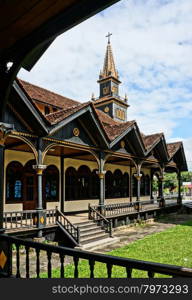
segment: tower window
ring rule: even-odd
[[[125,120],[125,111],[121,109],[116,109],[116,116],[118,119]]]

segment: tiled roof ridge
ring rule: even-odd
[[[75,109],[75,108],[90,104],[90,101],[87,102],[79,103],[76,105],[70,106],[72,107],[64,108],[56,112],[53,112],[45,116],[52,116],[61,115],[63,113],[70,111],[71,109]]]
[[[174,145],[179,144],[183,144],[183,142],[181,141],[177,141],[175,142],[167,143],[167,145]]]
[[[86,106],[90,105],[90,102],[85,102],[87,103],[81,103],[75,106],[71,106],[70,108],[64,109],[57,112],[52,113],[48,115],[46,115],[46,118],[49,123],[53,125],[57,124],[65,119],[82,108],[86,107]]]

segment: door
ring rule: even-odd
[[[24,177],[24,194],[23,209],[26,210],[33,210],[37,208],[37,176],[35,171],[32,167],[33,164],[34,166],[34,161],[30,161],[26,164],[25,168]]]

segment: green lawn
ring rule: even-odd
[[[111,255],[137,259],[142,260],[162,263],[183,266],[192,268],[192,220],[182,225],[178,225],[162,232],[150,235],[140,240],[134,242],[121,248],[116,249],[107,253]],[[79,264],[79,278],[85,278],[89,277],[89,267],[87,261],[81,260]],[[105,264],[101,263],[95,263],[95,271],[94,273],[95,277],[103,278],[108,276],[107,275]],[[114,278],[119,278],[126,277],[125,269],[121,267],[114,266],[112,273]],[[74,271],[73,263],[65,267],[65,277],[73,277]],[[147,277],[146,272],[134,270],[132,274],[134,277],[138,277],[142,278]],[[52,277],[59,277],[60,273],[59,269],[55,269],[52,273]],[[157,273],[155,277],[167,277]],[[47,277],[46,273],[42,273],[40,277]]]

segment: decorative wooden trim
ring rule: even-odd
[[[35,138],[38,138],[38,136],[31,134],[26,133],[13,130],[11,135],[8,136],[12,136],[15,137],[12,135],[19,136],[23,136]]]

